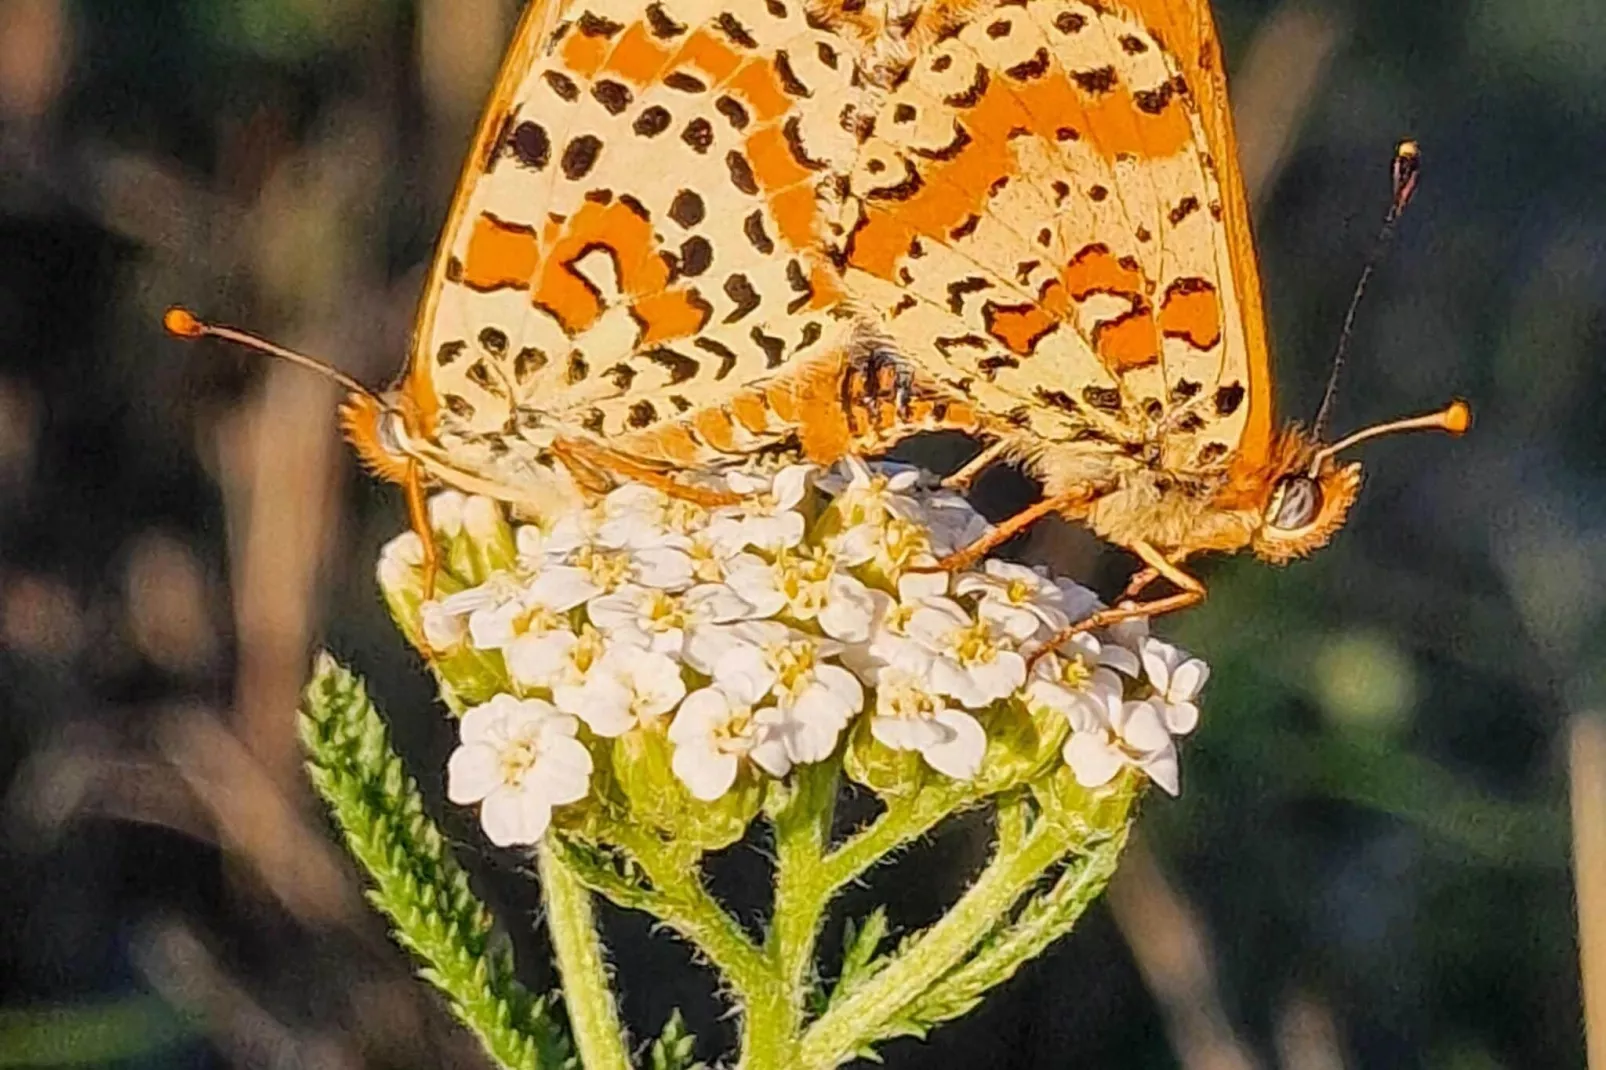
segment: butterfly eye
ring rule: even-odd
[[[1322,508],[1322,495],[1319,485],[1313,480],[1304,476],[1293,476],[1279,481],[1265,515],[1267,523],[1273,528],[1285,531],[1297,531],[1307,527],[1315,521]]]
[[[405,430],[403,415],[396,409],[387,408],[381,414],[375,425],[379,442],[386,452],[397,457],[405,457],[406,454],[402,446]]]

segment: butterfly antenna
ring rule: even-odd
[[[211,337],[226,341],[284,360],[312,371],[338,384],[353,393],[378,400],[373,391],[355,379],[324,361],[291,350],[234,328],[213,324],[200,320],[186,309],[176,306],[167,310],[163,318],[163,326],[169,333],[181,338],[196,339]]]
[[[1400,217],[1416,192],[1420,170],[1420,152],[1418,144],[1413,140],[1407,139],[1400,142],[1396,149],[1391,166],[1393,190],[1392,199],[1381,228],[1362,270],[1344,318],[1327,385],[1313,424],[1313,432],[1318,438],[1324,433],[1335,397],[1339,377],[1351,345],[1356,315],[1368,285],[1392,243]]]

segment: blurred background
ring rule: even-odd
[[[451,731],[416,660],[387,622],[371,574],[379,545],[406,524],[399,492],[368,480],[336,437],[333,388],[306,373],[216,346],[184,346],[160,335],[160,311],[175,300],[323,356],[376,385],[399,371],[422,278],[471,130],[516,15],[514,0],[0,0],[0,1067],[474,1067],[486,1065],[385,936],[300,775],[292,712],[314,648],[326,645],[367,676],[434,800]],[[1388,155],[1402,134],[1422,141],[1425,182],[1362,314],[1336,417],[1339,430],[1469,397],[1478,421],[1469,437],[1403,436],[1366,447],[1368,487],[1334,547],[1284,571],[1239,559],[1206,566],[1210,602],[1157,627],[1212,662],[1204,724],[1185,750],[1183,799],[1151,799],[1130,861],[1075,935],[1021,973],[968,1021],[885,1050],[889,1066],[1332,1070],[1381,1067],[1483,1070],[1585,1066],[1573,833],[1600,882],[1584,899],[1587,930],[1606,938],[1606,792],[1602,728],[1606,576],[1606,73],[1606,5],[1591,0],[1219,0],[1247,174],[1254,197],[1283,414],[1314,412],[1343,310],[1387,199]],[[647,1037],[681,1004],[710,1058],[733,1038],[705,975],[674,940],[610,913],[628,1018]],[[953,828],[877,883],[905,928],[925,924],[962,886],[986,845],[984,825]],[[531,985],[550,983],[535,891],[457,814],[443,819],[514,935]],[[1064,527],[1045,526],[1021,552],[1116,591],[1131,564]],[[978,504],[998,516],[1033,490],[1000,475],[978,487]],[[953,442],[918,455],[953,463]]]

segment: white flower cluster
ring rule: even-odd
[[[1040,649],[1048,637],[1099,606],[1091,591],[1024,566],[989,560],[982,571],[956,574],[921,570],[986,531],[986,523],[960,496],[923,487],[916,470],[848,461],[831,473],[796,464],[768,474],[731,472],[725,484],[745,498],[740,505],[709,510],[636,483],[622,486],[585,513],[515,529],[512,567],[421,607],[421,632],[432,651],[499,651],[511,690],[466,711],[448,771],[448,796],[460,804],[479,804],[483,829],[497,845],[531,843],[545,833],[553,808],[587,796],[597,743],[635,732],[663,732],[672,750],[672,773],[697,800],[717,801],[743,778],[784,777],[794,765],[827,760],[855,720],[868,715],[870,736],[888,749],[918,752],[933,770],[969,781],[983,770],[992,718],[1044,710],[1064,718],[1063,759],[1082,786],[1098,787],[1133,765],[1173,795],[1179,786],[1174,736],[1193,729],[1208,667],[1132,622],[1101,634],[1079,633],[1054,651]],[[432,520],[438,532],[489,538],[501,521],[494,502],[447,492],[432,500]],[[407,534],[390,544],[380,564],[381,580],[417,565],[417,538]]]

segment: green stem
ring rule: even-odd
[[[1052,823],[1043,822],[1013,851],[1000,851],[954,908],[943,919],[906,947],[877,976],[822,1016],[806,1033],[798,1050],[797,1068],[834,1067],[880,1033],[881,1029],[954,967],[987,935],[1047,866],[1068,852],[1074,841],[1072,834]]]
[[[813,977],[815,942],[828,897],[820,891],[816,879],[828,839],[838,788],[836,767],[823,765],[799,771],[794,787],[783,804],[773,807],[771,815],[775,839],[775,896],[771,928],[764,948],[773,972],[773,984],[762,992],[749,994],[742,1063],[744,1070],[791,1067]]]
[[[970,800],[968,791],[961,787],[943,789],[932,784],[914,795],[893,799],[884,813],[871,824],[857,832],[823,859],[812,878],[816,894],[828,901],[840,888],[857,878],[898,848],[924,835]]]
[[[1054,941],[1069,932],[1113,876],[1128,837],[1129,827],[1122,827],[1115,835],[1091,848],[1086,854],[1074,861],[1050,891],[1034,899],[1013,925],[987,943],[984,949],[944,977],[909,1008],[915,1017],[930,1023],[963,1014],[990,990],[1011,977],[1025,963],[1043,952]]]
[[[624,1027],[618,1015],[592,907],[591,891],[570,871],[552,847],[544,843],[538,850],[538,865],[547,913],[547,924],[563,985],[564,1001],[578,1053],[586,1070],[630,1070]]]
[[[605,838],[631,854],[653,886],[651,904],[646,909],[697,947],[730,983],[741,1000],[748,1004],[774,982],[770,964],[737,923],[706,890],[702,883],[695,857],[688,858],[668,847],[650,833],[622,823],[609,827]],[[640,907],[640,903],[619,900],[621,905]],[[600,891],[608,895],[609,889],[601,886]]]

